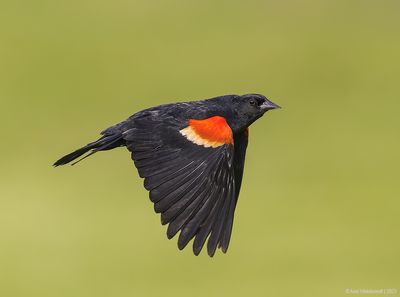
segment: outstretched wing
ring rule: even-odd
[[[155,211],[161,214],[161,224],[169,224],[167,232],[168,238],[172,238],[179,230],[178,248],[183,249],[194,237],[193,251],[198,256],[208,237],[207,247],[208,255],[213,256],[218,246],[226,253],[229,243],[233,220],[234,211],[240,186],[241,178],[235,176],[236,170],[234,164],[234,141],[232,131],[224,118],[217,116],[206,119],[197,120],[193,119],[186,122],[179,123],[173,118],[164,117],[161,119],[148,113],[134,119],[134,127],[124,133],[124,137],[140,176],[144,178],[145,188],[150,191],[150,199],[154,203]]]
[[[220,245],[228,247],[231,235],[233,225],[234,215],[235,210],[241,187],[244,169],[245,157],[246,152],[248,143],[248,129],[242,132],[235,135],[234,140],[234,158],[233,165],[234,169],[235,185],[235,194],[234,201],[230,204],[230,208],[226,220],[226,224],[224,228],[223,236]]]

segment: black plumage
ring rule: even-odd
[[[98,151],[106,150],[125,145],[130,152],[140,177],[144,178],[144,186],[149,191],[150,199],[154,204],[155,212],[161,213],[161,224],[168,224],[167,233],[168,238],[172,238],[180,231],[178,242],[179,249],[183,249],[193,238],[193,252],[198,255],[207,241],[207,252],[212,257],[218,247],[227,252],[232,231],[234,215],[242,181],[245,156],[248,140],[248,127],[267,111],[279,107],[260,94],[249,94],[244,96],[232,95],[222,96],[206,100],[163,105],[138,112],[126,120],[103,131],[100,139],[63,157],[53,165],[57,166],[66,164],[84,155],[88,156]]]

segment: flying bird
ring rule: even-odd
[[[207,241],[207,252],[212,258],[218,246],[225,254],[228,248],[231,236],[235,210],[241,186],[249,134],[248,127],[268,111],[281,107],[259,94],[227,95],[205,100],[162,105],[137,112],[124,121],[108,128],[101,132],[101,138],[63,157],[54,163],[55,167],[76,161],[72,165],[97,152],[125,146],[129,150],[140,177],[144,178],[144,186],[148,191],[156,213],[161,213],[161,224],[168,224],[167,237],[171,240],[179,231],[178,248],[183,249],[193,238],[193,253],[198,255]]]

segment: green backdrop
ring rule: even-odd
[[[399,182],[399,152],[400,2],[396,0],[284,1],[183,1],[5,0],[0,5],[0,111],[1,131],[0,178],[0,297],[153,296],[346,296],[346,289],[400,289]],[[97,138],[100,131],[141,109],[168,102],[202,99],[224,94],[263,93],[284,108],[270,113],[251,127],[244,181],[235,220],[233,236],[228,254],[217,253],[211,260],[205,253],[196,258],[189,249],[179,252],[175,239],[169,241],[126,150],[120,149],[96,155],[74,167],[52,168],[51,163],[62,155]]]

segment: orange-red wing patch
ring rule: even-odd
[[[221,146],[225,144],[233,144],[233,135],[232,131],[227,122],[225,118],[219,116],[215,116],[210,118],[202,120],[197,120],[191,119],[189,122],[189,126],[179,131],[189,140],[196,144],[201,145],[205,147],[211,147],[215,148]]]

